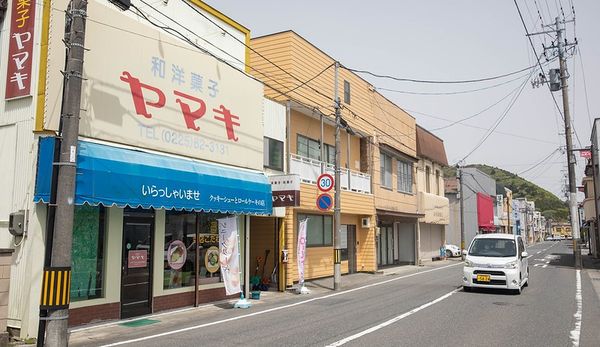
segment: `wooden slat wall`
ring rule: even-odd
[[[379,155],[378,144],[386,144],[411,157],[416,157],[416,122],[414,118],[380,94],[367,82],[357,75],[342,67],[340,73],[338,94],[343,101],[343,80],[349,81],[351,86],[351,99],[350,105],[343,103],[342,117],[355,129],[370,137],[375,146],[371,146],[373,162],[371,164],[376,206],[381,209],[409,213],[417,213],[417,194],[407,194],[397,192],[397,167],[394,161],[393,187],[392,191],[380,188]],[[254,49],[278,65],[290,68],[289,72],[299,80],[294,79],[254,53],[251,58],[252,66],[291,87],[301,84],[298,80],[305,81],[311,79],[333,63],[334,59],[295,33],[288,31],[253,39],[251,43]],[[330,68],[308,84],[315,90],[307,86],[297,89],[290,93],[291,97],[318,108],[323,114],[333,114],[332,99],[334,92],[334,69]],[[301,120],[307,116],[292,116],[292,152],[295,153],[296,133],[305,134],[316,139],[320,137],[320,126],[317,120]],[[350,167],[354,170],[355,160],[359,160],[359,146],[351,143],[352,153]],[[288,98],[279,96],[273,90],[265,88],[266,96],[282,99]],[[330,128],[326,127],[325,143],[332,143]],[[262,75],[254,70],[253,74],[260,79]],[[416,185],[412,189],[416,193]],[[346,155],[343,149],[342,156]]]
[[[299,112],[294,110],[291,114],[290,135],[290,149],[292,153],[297,153],[297,134],[319,141],[321,135],[320,131],[321,127],[320,123],[320,119],[306,116]],[[350,162],[347,162],[347,156],[348,140],[346,132],[342,130],[340,134],[341,144],[341,164],[344,168],[348,164],[350,169],[357,171],[361,171],[360,162],[360,138],[357,136],[350,136]],[[335,145],[335,130],[334,126],[328,124],[324,124],[324,143],[330,145]]]
[[[343,81],[347,80],[351,86],[351,97],[350,104],[343,103],[342,115],[352,127],[368,135],[377,135],[380,141],[386,143],[399,150],[412,156],[416,155],[416,127],[415,119],[376,91],[368,82],[345,68],[341,68],[339,72],[338,96],[343,100]],[[255,53],[251,53],[252,74],[277,88],[283,85],[293,88],[302,82],[311,79],[334,63],[334,59],[292,31],[289,31],[252,39],[251,46],[263,56],[290,72],[295,78],[282,71]],[[292,91],[289,95],[294,99],[318,108],[324,114],[333,114],[334,76],[334,68],[330,67],[306,86]],[[281,100],[286,99],[268,87],[264,90],[267,96]],[[282,82],[277,86],[275,80]]]
[[[375,227],[361,228],[361,218],[370,216],[372,226],[375,222],[375,213],[373,196],[369,195],[343,191],[341,198],[342,224],[357,225],[357,271],[375,271],[376,267],[375,248]],[[286,208],[286,246],[289,251],[289,259],[286,272],[287,276],[285,283],[289,286],[298,280],[296,251],[297,239],[297,213],[320,214],[333,214],[333,212],[323,213],[317,209],[315,203],[318,192],[316,185],[302,183],[301,188],[301,207],[295,208]],[[305,279],[324,277],[333,275],[333,247],[308,247],[305,265]],[[342,264],[342,273],[348,273],[348,264],[346,260]]]

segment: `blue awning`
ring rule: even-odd
[[[80,140],[78,144],[76,189],[75,204],[102,205],[106,206],[156,208],[244,214],[268,215],[272,213],[272,198],[271,185],[264,173],[207,163],[195,160],[156,154]],[[40,138],[35,198],[35,202],[48,202],[50,195],[52,161],[55,141],[53,137]]]

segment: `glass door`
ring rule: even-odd
[[[123,224],[122,267],[121,290],[121,318],[127,318],[152,313],[152,244],[154,233],[154,211],[141,209],[126,209],[124,213]]]

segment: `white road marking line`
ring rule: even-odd
[[[577,310],[574,315],[575,321],[575,325],[574,329],[570,333],[570,337],[572,342],[572,346],[577,347],[579,346],[582,321],[582,293],[581,276],[579,268],[576,272],[576,295],[575,295]]]
[[[542,251],[539,251],[535,254],[539,254],[543,252]]]
[[[444,300],[460,290],[460,288],[448,293],[434,300],[420,306],[403,314],[393,318],[387,321],[372,327],[368,329],[343,339],[330,344],[326,347],[332,347],[344,345],[346,343],[376,331],[392,324],[415,313]]]
[[[319,297],[309,299],[291,304],[276,307],[256,312],[221,320],[170,331],[153,335],[146,336],[139,338],[127,340],[104,345],[101,347],[107,347],[123,345],[152,339],[198,329],[206,327],[229,322],[252,317],[293,307],[305,304],[312,302],[329,298],[381,285],[407,278],[459,265],[463,265],[463,261],[458,263],[414,273],[392,279],[371,284]],[[454,292],[460,290],[460,288],[453,291]]]
[[[545,264],[541,267],[544,268],[545,268],[549,265]]]

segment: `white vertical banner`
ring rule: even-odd
[[[241,292],[240,277],[240,262],[239,243],[237,223],[237,217],[234,216],[221,219],[218,220],[219,238],[219,261],[227,295],[231,295]]]
[[[299,278],[299,284],[302,286],[304,282],[304,266],[306,254],[306,238],[307,224],[308,218],[299,223],[298,239],[297,250],[297,262]]]

